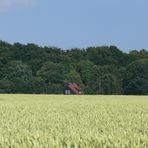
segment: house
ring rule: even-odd
[[[67,85],[67,89],[65,90],[65,94],[68,95],[72,94],[81,95],[82,94],[81,89],[76,83],[68,83]]]

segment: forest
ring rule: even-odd
[[[84,94],[94,94],[117,95],[148,95],[148,51],[144,49],[139,50],[141,51],[132,50],[127,53],[119,49],[115,46],[110,46],[90,47],[81,49],[77,48],[69,49],[65,50],[57,47],[39,46],[35,44],[25,44],[17,43],[11,44],[4,41],[0,41],[0,93],[10,93],[33,94],[63,94],[66,87],[67,83],[74,82],[80,85]]]

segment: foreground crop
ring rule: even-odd
[[[148,97],[135,97],[113,96],[62,96],[35,95],[0,95],[0,147],[13,147],[15,148],[20,147],[25,148],[23,147],[46,148],[46,147],[53,148],[67,148],[69,147],[73,148],[118,147],[135,147],[148,147]]]

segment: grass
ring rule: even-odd
[[[101,147],[112,148],[132,147],[130,148],[148,147],[148,96],[145,97],[141,96],[137,97],[131,96],[80,96],[48,95],[0,95],[0,147],[5,148],[9,147],[12,148],[81,148],[99,148]]]

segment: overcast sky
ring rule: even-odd
[[[148,0],[0,0],[0,40],[9,41],[7,42],[35,43],[41,45],[51,46],[55,46],[60,47],[65,49],[70,48],[79,47],[81,48],[90,46],[113,45],[117,46],[124,51],[128,51],[132,49],[138,49],[138,50],[143,48],[148,49]]]

